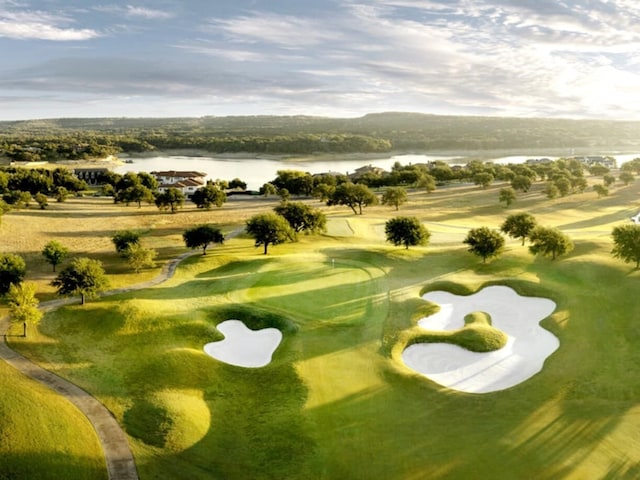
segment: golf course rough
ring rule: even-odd
[[[418,325],[430,331],[452,331],[463,332],[470,318],[475,320],[471,325],[478,324],[477,319],[482,317],[476,312],[485,312],[490,317],[491,327],[485,323],[482,327],[500,330],[506,334],[506,344],[501,348],[487,352],[472,351],[462,347],[460,342],[414,343],[408,346],[402,353],[402,359],[407,366],[439,384],[452,389],[469,393],[487,393],[507,389],[525,381],[542,369],[544,362],[559,346],[558,338],[538,324],[555,310],[555,302],[545,298],[521,296],[512,289],[505,286],[489,286],[471,295],[455,295],[445,291],[434,291],[426,293],[423,298],[440,306],[437,313],[419,320]]]

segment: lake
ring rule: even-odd
[[[352,173],[358,168],[367,165],[379,167],[389,171],[396,161],[404,165],[440,160],[450,160],[458,157],[444,156],[412,155],[398,155],[385,158],[367,158],[343,160],[295,160],[252,157],[248,158],[230,158],[199,156],[163,156],[144,158],[120,158],[128,162],[113,169],[116,173],[137,172],[146,172],[170,170],[180,170],[199,171],[207,173],[207,178],[214,180],[218,179],[227,180],[238,178],[247,183],[248,189],[257,190],[266,183],[276,179],[278,170],[300,170],[314,174],[330,172],[347,174]]]
[[[328,172],[351,173],[361,166],[370,165],[388,170],[398,161],[402,166],[418,163],[426,163],[439,160],[463,164],[475,157],[462,155],[446,156],[411,154],[405,154],[379,158],[369,158],[365,155],[357,159],[306,160],[263,158],[254,156],[245,158],[235,156],[227,158],[220,156],[163,156],[139,158],[122,157],[122,160],[129,162],[114,168],[114,172],[122,174],[130,171],[139,172],[147,172],[169,170],[181,170],[200,171],[206,173],[208,179],[230,180],[238,178],[247,183],[248,189],[257,190],[266,183],[276,179],[278,170],[299,170],[315,174]],[[502,164],[511,163],[522,163],[530,158],[540,158],[544,155],[528,156],[519,155],[486,159],[484,160]],[[636,154],[614,155],[618,162],[618,166],[627,161],[640,157],[640,153]],[[554,160],[560,157],[548,156],[547,158]]]

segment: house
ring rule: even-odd
[[[379,167],[373,167],[372,165],[368,165],[355,169],[354,173],[347,175],[351,181],[359,180],[358,179],[364,176],[369,175],[381,176],[388,172]]]
[[[578,156],[573,158],[579,161],[584,164],[588,167],[596,165],[601,165],[608,168],[616,168],[616,160],[614,157],[606,156]]]
[[[152,171],[151,174],[155,177],[159,184],[158,189],[160,192],[164,192],[171,188],[175,188],[179,190],[189,199],[197,189],[205,185],[204,178],[208,175],[204,172],[192,171],[178,171],[172,170],[170,171]]]

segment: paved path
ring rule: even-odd
[[[126,435],[110,411],[93,396],[76,385],[35,364],[25,357],[10,348],[6,341],[6,335],[1,335],[0,348],[0,358],[27,376],[41,383],[67,398],[86,416],[93,426],[103,447],[109,480],[137,480],[138,476],[134,457],[129,446]],[[200,253],[200,250],[185,253],[171,260],[164,266],[159,275],[152,280],[127,287],[103,292],[100,296],[107,296],[150,287],[161,283],[172,277],[179,263],[188,257]],[[62,306],[81,302],[78,296],[41,303],[40,308],[44,311],[50,311]],[[0,318],[0,332],[6,332],[8,328],[8,317]],[[227,235],[226,240],[235,236],[243,229],[238,229]]]

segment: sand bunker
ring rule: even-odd
[[[545,298],[520,296],[513,289],[503,286],[490,286],[472,295],[460,296],[442,291],[428,292],[423,298],[440,306],[440,311],[417,322],[421,327],[431,330],[454,330],[464,327],[464,318],[467,314],[480,311],[488,313],[491,317],[493,327],[500,329],[508,336],[507,344],[501,349],[485,353],[472,352],[456,345],[441,343],[424,343],[411,345],[404,350],[402,357],[406,365],[439,384],[455,390],[472,393],[486,393],[505,389],[523,382],[541,370],[545,359],[559,347],[559,341],[554,335],[540,326],[539,322],[551,314],[555,308],[555,302]]]
[[[250,329],[242,322],[238,320],[227,320],[217,325],[217,329],[224,335],[225,339],[209,343],[204,346],[205,353],[220,361],[237,366],[251,368],[257,368],[266,366],[271,362],[272,356],[282,340],[282,334],[277,328],[268,328],[255,331]]]

